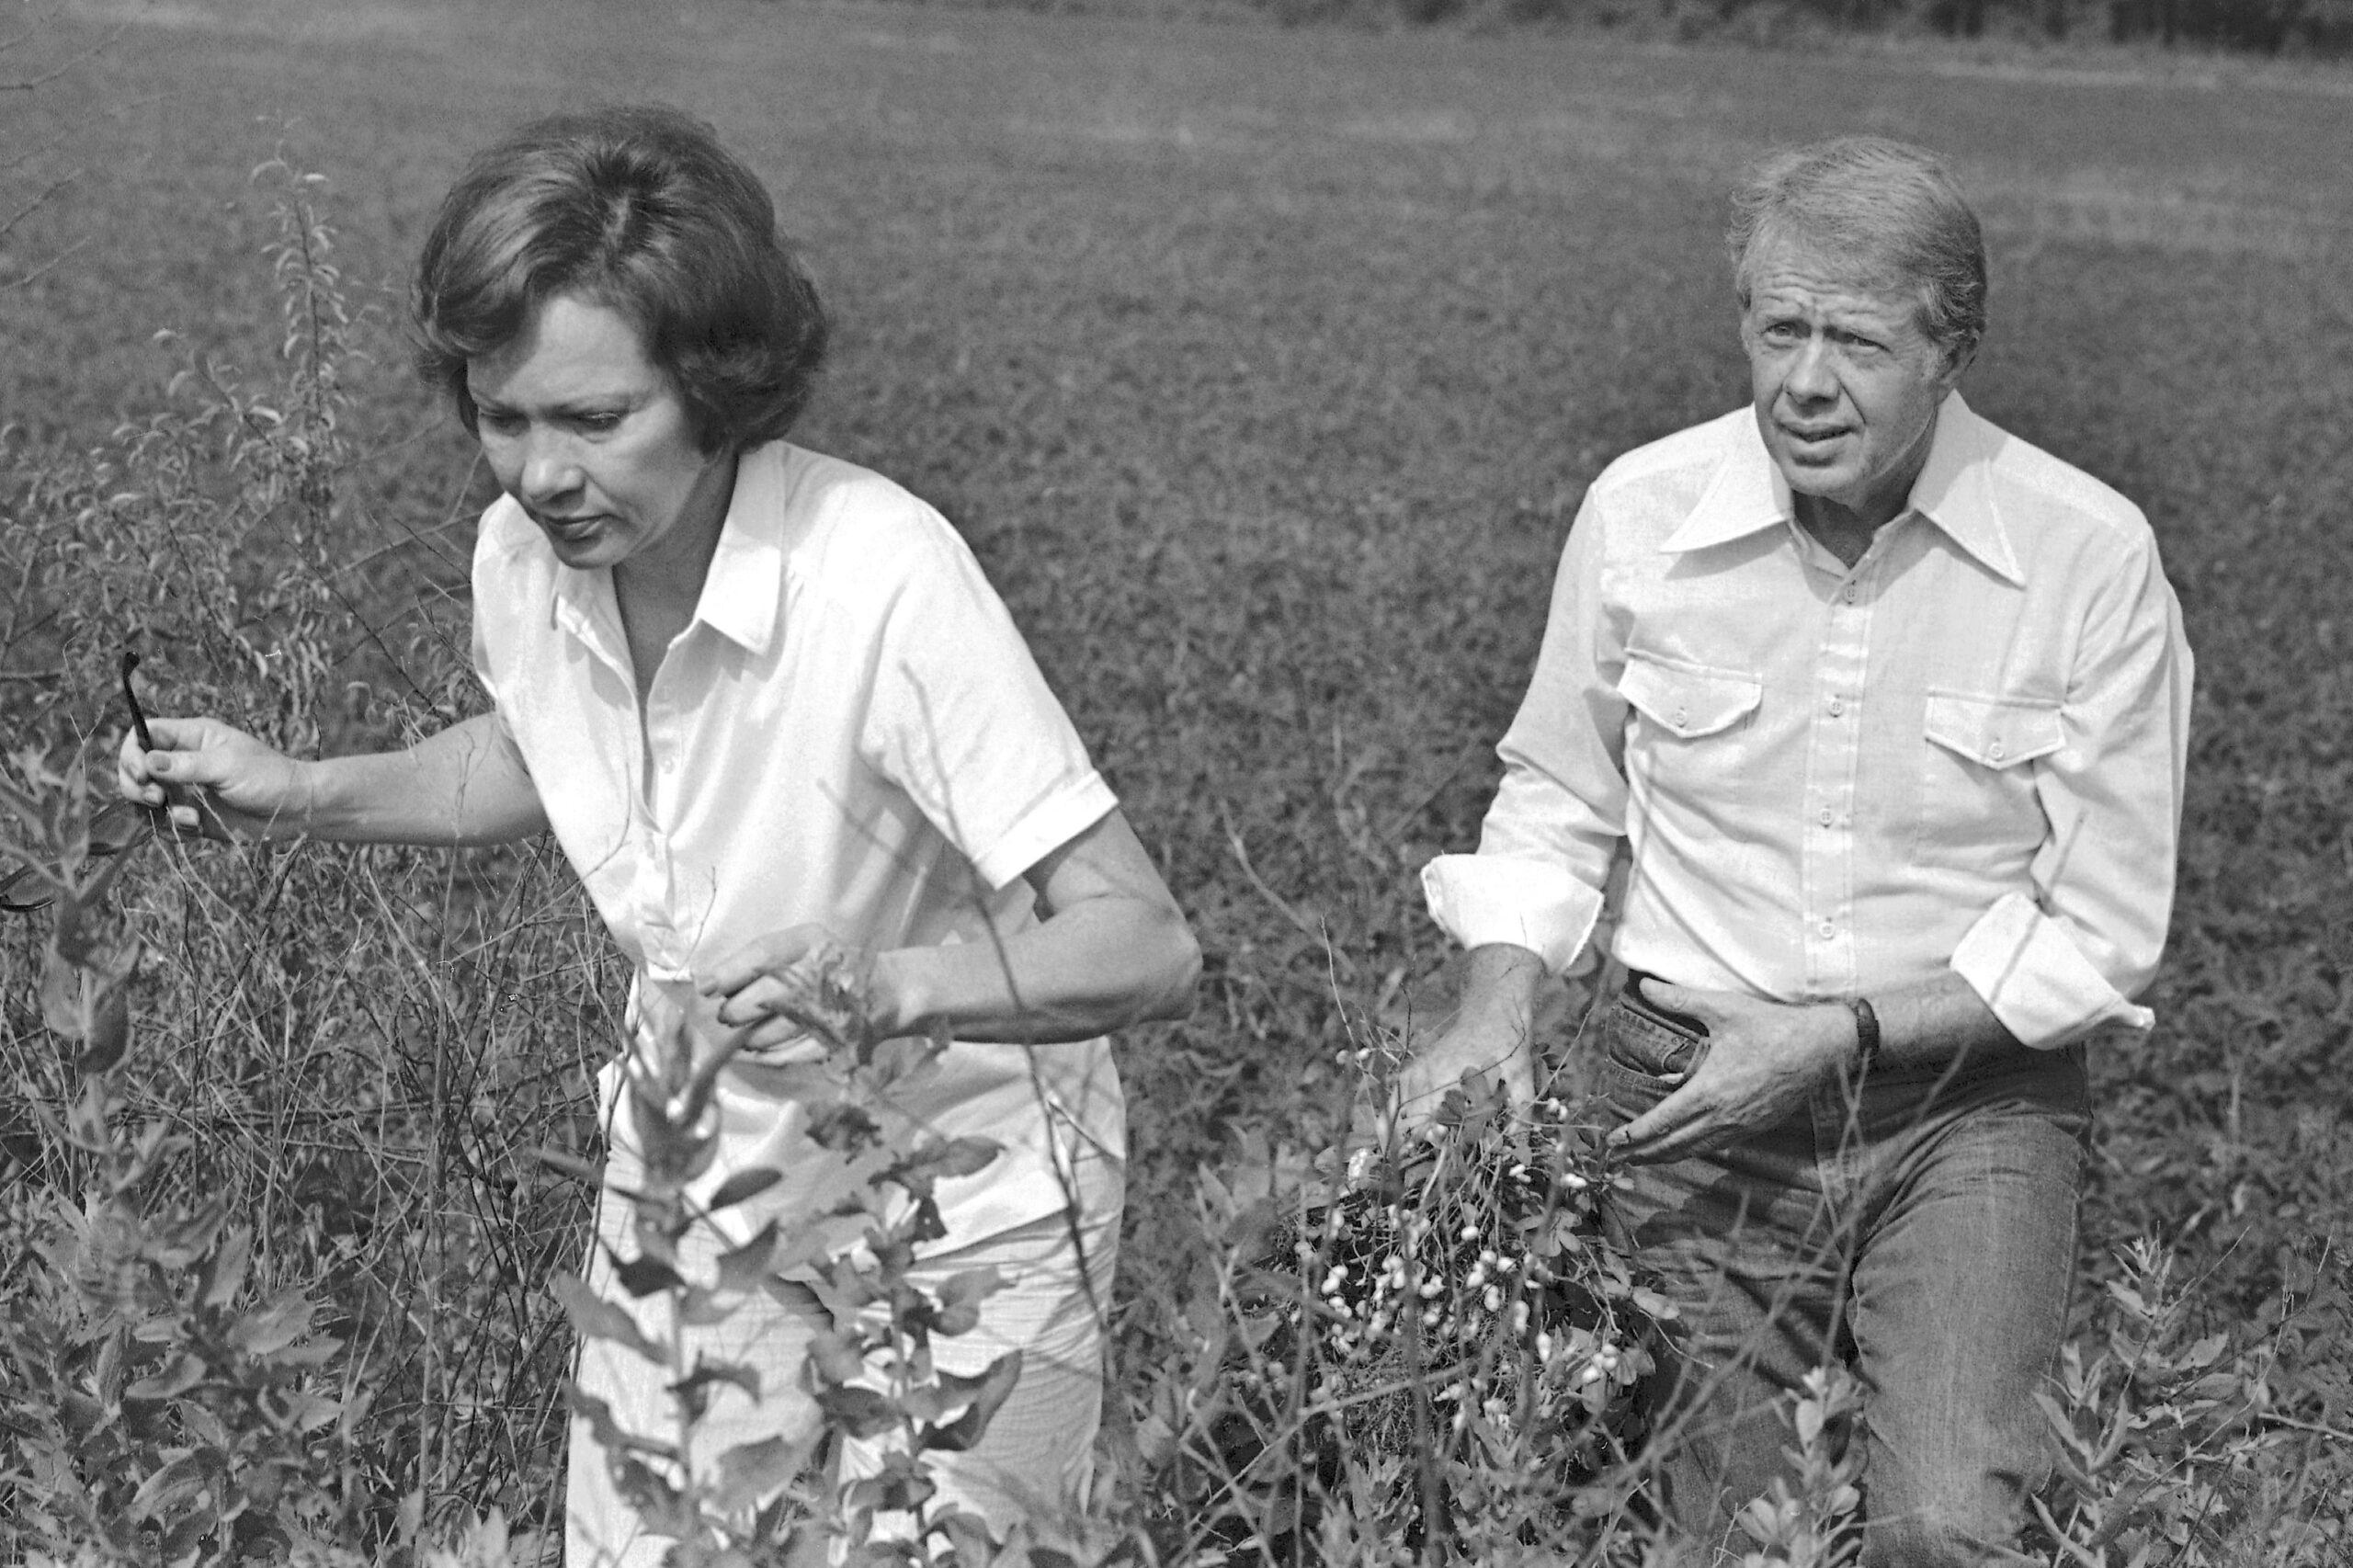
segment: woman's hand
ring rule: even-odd
[[[976,1042],[1043,1045],[1084,1040],[1143,1019],[1181,1016],[1190,1004],[1200,956],[1183,917],[1123,816],[1116,809],[1032,867],[1027,876],[1043,919],[999,938],[873,951],[846,944],[824,926],[807,925],[761,937],[699,972],[699,988],[707,996],[723,997],[718,1018],[727,1028],[751,1027],[747,1050],[793,1043],[793,1055],[763,1057],[769,1062],[811,1060],[824,1053],[811,1033],[854,1044],[918,1034]]]
[[[171,827],[181,834],[221,840],[295,838],[304,830],[310,804],[305,767],[250,735],[213,718],[154,719],[148,726],[155,749],[142,750],[134,733],[125,735],[119,756],[117,785],[123,798],[162,812]]]
[[[898,1032],[877,996],[875,954],[842,944],[824,926],[805,925],[755,939],[720,961],[702,976],[697,988],[703,997],[718,999],[716,1018],[726,1029],[749,1029],[741,1048],[768,1065],[822,1061],[829,1052],[828,1040],[857,1046]]]

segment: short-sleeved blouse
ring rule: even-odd
[[[1034,896],[1022,873],[1113,810],[1115,800],[969,549],[938,514],[893,483],[858,466],[778,442],[745,453],[694,620],[669,649],[641,710],[608,571],[565,567],[519,506],[504,496],[483,515],[473,564],[475,664],[530,774],[561,846],[635,971],[634,997],[690,985],[697,972],[761,935],[811,923],[873,949],[978,940],[1035,924]],[[1074,1139],[1123,1153],[1123,1107],[1107,1041],[1039,1047],[953,1042],[905,1108],[946,1135],[986,1135],[1004,1152],[979,1175],[941,1185],[941,1210],[959,1243],[985,1236],[1062,1209]],[[801,1136],[800,1109],[767,1070],[749,1065],[722,1077],[722,1155],[708,1183],[755,1162],[786,1169],[816,1155]],[[748,1233],[803,1184],[789,1181],[731,1214],[729,1230]]]

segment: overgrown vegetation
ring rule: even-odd
[[[1612,57],[1575,98],[1552,84],[1589,55],[1506,60],[1448,40],[1358,40],[1306,73],[1298,42],[996,18],[946,35],[886,32],[900,13],[847,11],[790,31],[769,58],[810,118],[754,137],[829,278],[847,347],[807,439],[912,480],[973,537],[1203,932],[1211,978],[1198,1018],[1124,1043],[1137,1142],[1105,1484],[1092,1517],[1054,1526],[1068,1558],[1385,1562],[1475,1540],[1478,1561],[1644,1560],[1630,1403],[1594,1425],[1495,1420],[1406,1466],[1376,1443],[1331,1454],[1339,1339],[1293,1331],[1363,1244],[1325,1225],[1293,1273],[1264,1267],[1293,1181],[1342,1177],[1363,1058],[1436,1005],[1438,953],[1411,884],[1421,858],[1471,841],[1575,490],[1610,451],[1736,399],[1710,188],[1779,112],[1710,58]],[[236,194],[144,89],[136,51],[108,66],[134,141],[177,150],[34,213],[10,244],[50,256],[87,224],[170,285],[119,299],[133,271],[58,267],[0,301],[13,343],[0,652],[13,807],[0,837],[65,868],[59,907],[0,929],[0,1555],[135,1562],[305,1555],[525,1557],[555,1503],[567,1325],[549,1285],[579,1267],[586,1188],[540,1152],[596,1157],[589,1071],[613,1049],[620,975],[553,855],[145,848],[135,862],[78,863],[82,779],[120,733],[117,658],[136,647],[158,711],[214,710],[294,747],[389,743],[472,710],[460,599],[465,457],[409,385],[375,293],[462,146],[532,103],[387,108],[381,65],[327,44],[186,37],[168,64],[253,89],[274,71],[338,108],[326,164],[397,193],[344,201],[342,236],[319,221],[319,186],[276,165],[231,219],[149,229],[172,181]],[[2151,100],[2183,142],[2237,149],[2230,191],[2132,201],[2124,135],[2050,87],[2019,100],[2088,163],[1981,162],[1997,246],[1996,334],[1972,399],[2150,505],[2202,660],[2183,903],[2151,1041],[2102,1051],[2083,1318],[2051,1406],[2069,1460],[2044,1506],[2055,1562],[2326,1564],[2343,1557],[2352,1392],[2345,1233],[2353,1190],[2344,1057],[2353,933],[2353,691],[2341,657],[2352,406],[2342,130],[2325,99]],[[1761,1562],[1838,1562],[1844,1392],[1828,1381],[1791,1417],[1811,1484],[1751,1512]],[[932,91],[921,127],[855,119],[869,92],[913,93],[909,49],[859,41],[946,36],[1025,105]],[[1579,1382],[1624,1335],[1536,1344],[1494,1349],[1484,1392]],[[1961,87],[1912,77],[1911,134],[1980,157]],[[690,30],[646,42],[631,91],[668,92],[715,69]],[[1372,1391],[1449,1428],[1460,1356]],[[1490,1182],[1511,1136],[1465,1101],[1459,1168]],[[1573,1138],[1531,1215],[1575,1221],[1558,1195],[1608,1178]],[[1461,1324],[1491,1309],[1482,1241],[1440,1286]],[[102,321],[128,344],[171,324],[184,340],[77,354],[65,334]],[[1875,100],[1869,73],[1813,109],[1832,123]],[[1674,131],[1677,93],[1709,97],[1707,136]],[[764,124],[768,79],[752,105],[711,99],[722,124]],[[634,41],[590,30],[563,73]],[[1100,99],[1056,96],[1071,71],[1114,83]]]

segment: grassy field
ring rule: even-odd
[[[1400,37],[870,6],[540,4],[80,3],[38,14],[0,75],[64,74],[1,104],[0,215],[67,171],[81,176],[4,239],[0,414],[20,473],[190,397],[157,330],[267,380],[282,335],[253,168],[277,153],[324,175],[346,285],[377,311],[347,376],[358,452],[329,535],[339,574],[319,727],[352,736],[388,722],[342,682],[397,687],[386,650],[451,617],[483,483],[460,436],[402,373],[396,324],[405,266],[463,153],[519,117],[597,99],[664,98],[705,115],[767,175],[837,315],[839,356],[799,439],[881,469],[937,503],[971,537],[1198,926],[1210,962],[1198,1016],[1124,1041],[1137,1143],[1129,1346],[1146,1357],[1193,1228],[1193,1170],[1233,1159],[1237,1129],[1313,1143],[1350,1085],[1333,1059],[1353,1017],[1398,1022],[1444,957],[1412,888],[1423,859],[1472,843],[1582,485],[1617,451],[1727,408],[1745,395],[1719,235],[1728,181],[1765,144],[1857,128],[1945,150],[1981,204],[1994,249],[1994,331],[1967,387],[1977,409],[2138,498],[2155,523],[2200,662],[2182,896],[2154,1039],[2096,1055],[2100,1124],[2086,1265],[2111,1278],[2116,1247],[2146,1232],[2177,1248],[2200,1320],[2279,1345],[2279,1408],[2307,1426],[2353,1429],[2353,1357],[2304,1335],[2299,1312],[2342,1294],[2353,1215],[2353,1092],[2342,1072],[2353,1015],[2353,91],[2323,74],[2045,71],[1964,56],[1670,51],[1561,38]],[[603,1041],[599,961],[556,921],[542,950],[507,958],[540,988],[449,1009],[437,1029],[511,1028],[558,1118]],[[111,650],[67,647],[21,589],[0,647],[0,703],[97,721],[104,693],[37,677],[102,667]],[[298,990],[319,928],[273,919],[264,867],[218,896]],[[30,937],[0,949],[0,1056],[38,1056]],[[169,644],[151,649],[160,708],[235,680]],[[391,872],[319,852],[300,874],[323,904]],[[323,984],[290,1016],[323,1038],[367,1011]],[[186,1019],[146,1017],[153,1041],[186,1039]]]

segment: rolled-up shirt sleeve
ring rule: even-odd
[[[1624,826],[1626,794],[1621,758],[1627,708],[1616,687],[1623,665],[1600,612],[1607,541],[1589,494],[1572,529],[1555,585],[1539,658],[1518,715],[1497,749],[1506,770],[1484,820],[1476,854],[1438,856],[1425,867],[1421,880],[1433,920],[1465,949],[1505,943],[1530,949],[1556,974],[1568,968],[1589,938],[1603,907],[1606,879]]]
[[[480,606],[502,602],[494,596],[509,591],[497,575],[509,551],[499,525],[499,509],[514,504],[503,496],[482,517],[472,568],[472,603],[478,608],[470,629],[471,661],[476,677],[490,699],[496,724],[511,745],[515,740],[513,726],[502,693],[505,673],[497,668]],[[514,752],[518,765],[528,766],[518,746]]]
[[[2145,537],[2090,597],[2075,678],[2062,709],[2066,744],[2039,766],[2035,787],[2051,831],[2030,869],[2035,894],[2009,893],[1986,909],[1957,947],[1949,962],[2014,1036],[2030,1047],[2059,1047],[2107,1024],[2146,1030],[2154,1016],[2133,1001],[2156,971],[2170,916],[2184,789],[2193,666],[2176,597],[2161,572],[2154,545]]]

